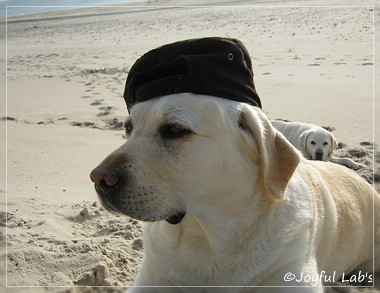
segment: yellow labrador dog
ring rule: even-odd
[[[332,133],[321,127],[316,125],[297,122],[287,122],[276,120],[272,120],[271,122],[273,126],[283,134],[303,155],[306,159],[325,161],[329,161],[343,165],[356,170],[366,166],[366,165],[355,162],[349,158],[333,157],[333,151],[338,147],[338,143]]]
[[[336,282],[340,277],[344,282],[351,278],[373,284],[374,258],[373,243],[378,244],[379,237],[374,235],[373,221],[377,225],[380,199],[371,186],[349,169],[336,164],[307,160],[275,129],[262,111],[246,104],[219,98],[188,93],[181,93],[149,100],[135,105],[126,123],[127,142],[108,156],[90,175],[104,206],[108,209],[146,222],[143,239],[145,256],[131,292],[324,292],[321,286]],[[212,291],[212,287],[189,287],[154,288],[144,286],[223,286]]]

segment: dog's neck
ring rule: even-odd
[[[225,284],[227,285],[260,284],[263,280],[253,276],[270,276],[276,266],[276,260],[280,257],[278,253],[284,245],[292,247],[294,242],[304,238],[297,234],[298,228],[294,227],[294,233],[288,232],[285,237],[279,222],[285,219],[291,219],[295,212],[291,201],[271,201],[259,196],[254,196],[262,199],[255,202],[245,200],[245,204],[228,202],[220,203],[217,210],[208,204],[199,204],[196,210],[190,209],[180,224],[172,225],[164,221],[146,224],[144,234],[144,245],[146,254],[151,259],[150,264],[155,263],[155,270],[159,270],[175,284],[177,276],[183,281],[183,276],[188,276],[188,284],[200,283],[205,284],[224,284],[225,280],[234,280],[235,284]],[[301,225],[308,225],[307,221],[300,221]],[[290,250],[297,257],[299,252]],[[238,274],[244,270],[245,274]],[[244,280],[244,276],[251,279]],[[254,284],[252,284],[252,276],[254,280]]]
[[[161,269],[160,263],[166,263],[170,260],[172,269],[167,275],[176,275],[178,268],[187,268],[188,271],[177,272],[183,276],[190,273],[199,272],[196,277],[205,284],[212,282],[224,284],[223,278],[235,280],[237,284],[246,284],[247,280],[240,279],[243,275],[251,277],[262,270],[270,269],[278,256],[271,251],[277,244],[272,241],[284,242],[284,239],[278,239],[282,234],[276,231],[276,227],[268,227],[268,217],[276,218],[276,208],[272,208],[274,204],[263,197],[261,201],[243,206],[231,203],[221,203],[216,210],[208,205],[198,205],[196,210],[190,210],[180,224],[172,225],[164,221],[146,224],[144,241],[145,250],[149,252],[150,257],[154,257],[157,269]],[[182,257],[188,255],[190,250],[195,260]],[[218,275],[218,280],[209,281]],[[246,270],[246,274],[239,274],[242,270]],[[259,257],[266,254],[265,259]],[[234,278],[228,277],[232,274]]]
[[[251,230],[252,234],[245,236],[248,238],[252,238],[257,231],[255,227],[253,227],[252,223],[260,223],[260,215],[253,212],[258,210],[263,211],[268,209],[264,206],[271,204],[266,201],[264,202],[247,204],[243,207],[239,204],[235,204],[230,202],[220,203],[218,209],[214,209],[206,204],[207,205],[198,205],[196,210],[190,215],[188,221],[183,223],[182,228],[184,232],[189,231],[193,234],[195,233],[204,238],[204,243],[212,252],[233,253],[235,249],[240,250],[244,244],[237,241],[241,236],[240,228],[243,230]],[[257,204],[262,205],[262,209],[257,209]]]

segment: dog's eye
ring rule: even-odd
[[[173,124],[166,124],[168,125],[163,125],[160,131],[161,135],[163,139],[178,139],[192,134],[193,132],[187,128],[184,127],[184,126]]]
[[[313,145],[317,144],[314,142],[316,141],[314,141],[309,142]]]
[[[133,129],[133,126],[131,120],[127,120],[125,123],[125,129],[126,135],[128,138],[131,134]]]
[[[326,146],[328,145],[328,142],[324,142],[323,145]]]

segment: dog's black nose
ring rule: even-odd
[[[119,179],[119,175],[117,171],[117,169],[104,166],[101,165],[92,170],[90,174],[91,181],[92,180],[96,185],[100,185],[104,186],[104,184],[109,187],[115,186]]]
[[[315,153],[315,160],[319,160],[319,161],[323,160],[323,154],[324,154],[322,149],[317,149]]]

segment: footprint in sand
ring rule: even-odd
[[[99,117],[106,116],[112,114],[112,111],[111,110],[115,109],[114,107],[110,106],[105,106],[103,107],[99,107],[98,109],[103,111],[99,113],[96,115]]]
[[[102,99],[100,100],[95,100],[94,102],[90,103],[91,106],[95,106],[102,105],[104,100]]]

